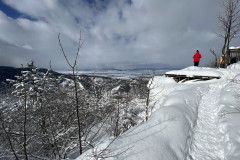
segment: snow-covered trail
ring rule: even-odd
[[[198,116],[197,123],[194,129],[193,134],[192,141],[189,152],[189,157],[188,155],[187,160],[220,160],[224,159],[224,149],[223,142],[224,138],[221,134],[218,127],[218,111],[219,107],[218,105],[220,93],[222,86],[218,84],[210,84],[209,86],[209,90],[205,93],[203,93],[203,96],[199,104],[198,112]]]

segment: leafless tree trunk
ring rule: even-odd
[[[122,102],[123,96],[121,94],[117,94],[119,95],[114,96],[114,99],[118,100],[114,103],[115,107],[115,111],[114,115],[115,113],[114,117],[115,121],[114,126],[114,134],[113,132],[114,137],[118,137],[120,134],[121,133],[120,118],[121,114],[120,116],[120,108],[122,104]]]
[[[12,133],[9,133],[10,128],[8,128],[8,131],[6,128],[4,124],[4,117],[3,119],[2,114],[0,110],[0,120],[2,128],[5,134],[10,146],[11,151],[13,152],[14,156],[16,159],[16,160],[20,160],[19,159],[15,150],[12,142],[12,138],[10,134]]]
[[[146,105],[145,111],[146,113],[145,118],[146,122],[149,118],[149,108],[150,100],[151,96],[150,98],[150,92],[151,92],[154,79],[154,75],[149,81],[149,83],[146,89],[147,90],[146,95],[147,96],[146,99]]]
[[[224,9],[224,13],[218,16],[218,19],[220,23],[220,28],[222,32],[223,33],[217,34],[224,39],[224,43],[222,49],[222,54],[225,60],[226,57],[227,58],[229,62],[229,46],[232,39],[237,37],[238,32],[239,34],[240,28],[240,16],[239,14],[240,10],[239,5],[240,0],[222,0],[222,8]],[[224,65],[226,68],[226,61],[223,63],[225,63]]]
[[[150,91],[154,89],[153,83],[155,74],[154,70],[153,72],[153,76],[150,79],[148,78],[144,75],[139,76],[136,80],[137,82],[135,90],[135,94],[141,99],[143,99],[145,104],[144,103],[145,107],[145,121],[147,121],[148,120],[150,115],[149,112],[150,108],[149,106],[152,98],[150,94],[152,92]]]
[[[78,131],[79,145],[80,155],[81,155],[83,151],[82,150],[82,127],[80,119],[79,102],[78,90],[78,86],[76,72],[76,67],[79,53],[82,46],[84,42],[84,41],[81,37],[81,33],[80,31],[80,36],[78,44],[78,46],[74,63],[72,65],[69,61],[66,55],[62,45],[61,43],[60,36],[60,32],[58,35],[59,44],[63,55],[69,66],[71,67],[72,71],[73,79],[74,83],[75,99],[76,103],[75,101],[76,114],[78,125]]]
[[[25,83],[23,83],[24,90],[23,93],[24,91],[23,95],[24,93],[24,114],[23,129],[23,144],[25,159],[28,160],[27,145],[27,135],[26,131],[27,115],[27,94],[26,89],[27,91],[25,84]],[[23,79],[23,82],[26,80],[24,79]],[[23,78],[25,78],[24,75]],[[23,64],[22,67],[23,69]],[[23,70],[22,71],[23,73]]]
[[[215,63],[214,64],[215,68],[218,68],[218,60],[219,58],[215,52],[215,50],[214,49],[210,49],[210,51],[215,58]]]

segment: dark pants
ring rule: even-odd
[[[224,63],[220,63],[220,68],[224,68]]]
[[[198,66],[199,65],[199,61],[194,61],[194,66]]]

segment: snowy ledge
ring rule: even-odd
[[[215,69],[211,68],[201,67],[196,67],[192,66],[181,70],[173,70],[165,73],[165,76],[169,77],[173,77],[176,81],[180,81],[186,79],[186,80],[199,79],[203,80],[216,79],[220,79],[223,74],[219,71]]]

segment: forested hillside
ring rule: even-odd
[[[39,69],[32,64],[23,69],[13,68],[1,67],[1,81],[4,92],[1,92],[0,115],[0,157],[4,159],[56,159],[73,158],[79,155],[79,149],[84,151],[95,146],[96,142],[103,138],[112,136],[116,137],[138,123],[145,121],[149,115],[145,115],[149,109],[147,105],[148,94],[147,83],[149,79],[142,76],[134,79],[116,79],[94,76],[77,76],[77,89],[75,91],[73,77],[70,75],[64,75],[45,69]],[[75,103],[79,104],[78,110],[80,117],[76,115]],[[78,129],[78,117],[80,121],[80,133]],[[77,92],[78,100],[74,99]],[[79,135],[82,139],[79,143]]]

